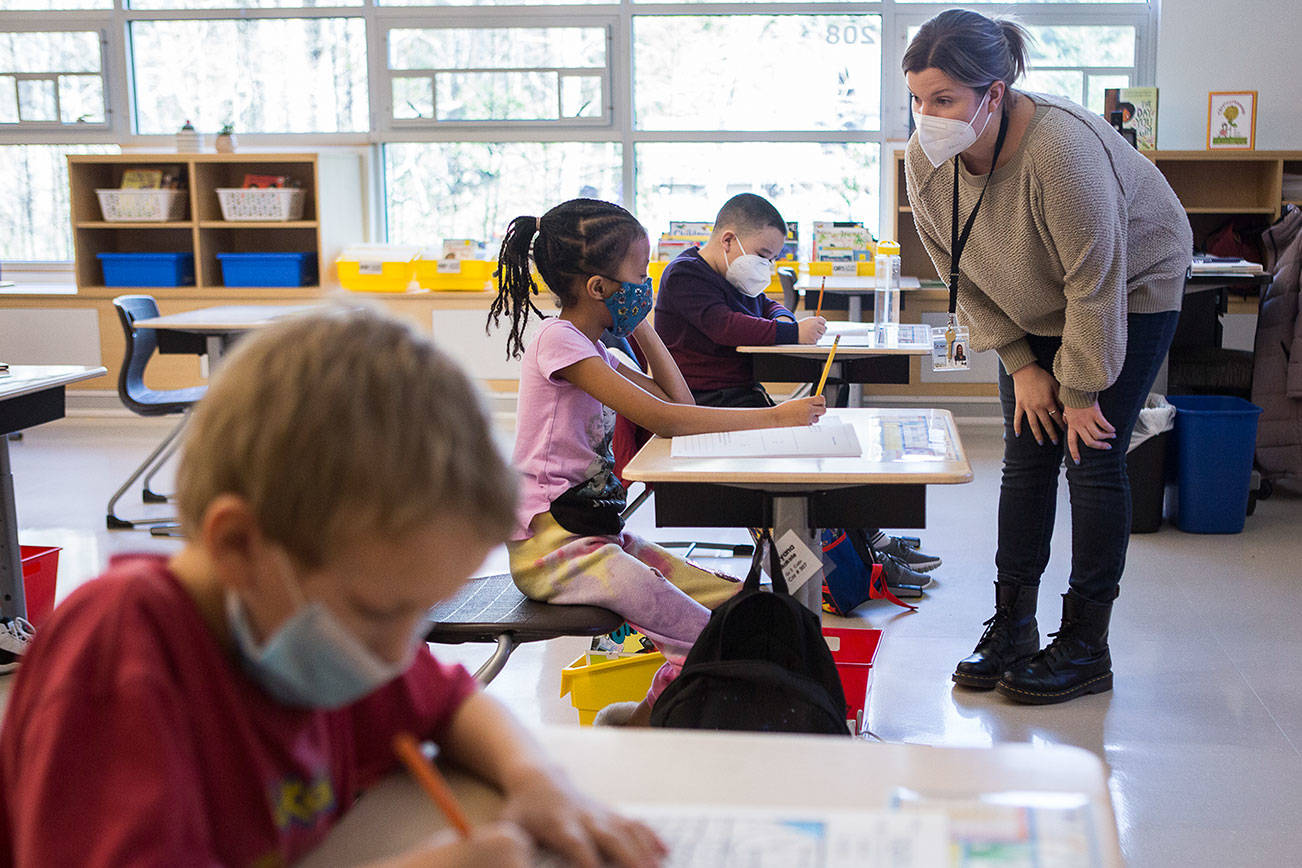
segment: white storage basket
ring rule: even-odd
[[[216,188],[223,217],[227,221],[290,221],[302,219],[307,192],[300,188]]]
[[[170,189],[132,189],[96,189],[104,221],[111,222],[164,222],[185,220],[187,191]]]

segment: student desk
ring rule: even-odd
[[[956,748],[877,743],[824,736],[608,728],[546,727],[536,733],[551,758],[562,768],[580,790],[606,804],[654,804],[830,810],[874,810],[888,808],[899,787],[927,795],[973,801],[987,795],[1037,795],[1045,801],[1074,799],[1088,804],[1098,865],[1123,866],[1104,767],[1097,757],[1079,748],[1062,746],[1001,745],[990,748]],[[447,825],[438,810],[407,775],[393,773],[364,795],[317,850],[298,864],[307,868],[348,865],[395,855],[422,842]],[[447,770],[449,782],[473,823],[495,819],[501,799],[488,787],[454,770]]]
[[[826,279],[825,289],[827,293],[846,296],[848,304],[847,316],[851,322],[863,322],[863,297],[872,295],[876,289],[876,277],[872,275],[811,275],[801,273],[795,284],[795,288],[798,293],[803,291],[806,296],[805,308],[812,314],[817,309],[817,294]],[[900,279],[900,289],[904,292],[921,289],[919,277],[903,276]]]
[[[223,353],[244,333],[267,326],[278,319],[313,309],[316,305],[261,306],[253,305],[227,305],[200,309],[135,321],[135,327],[158,330],[159,348],[160,353],[207,354],[210,367],[216,367]]]
[[[27,615],[17,534],[18,527],[11,466],[8,448],[8,434],[61,418],[65,415],[65,387],[70,384],[104,375],[107,371],[103,366],[30,366],[14,365],[7,376],[0,376],[0,620]]]
[[[973,475],[950,413],[941,409],[831,409],[823,419],[853,424],[863,452],[858,458],[771,457],[755,458],[674,458],[669,439],[653,436],[625,467],[623,478],[655,485],[656,525],[698,527],[773,527],[775,541],[792,529],[815,553],[822,551],[816,528],[857,527],[925,527],[926,485],[968,483]],[[794,595],[813,611],[821,613],[821,568]]]
[[[761,382],[817,382],[836,335],[843,334],[843,342],[837,349],[831,376],[850,385],[849,407],[862,406],[862,384],[908,384],[910,380],[910,357],[928,355],[931,351],[930,338],[925,342],[901,341],[879,344],[870,327],[855,322],[829,322],[826,335],[819,344],[784,344],[760,346],[739,346],[738,352],[752,356],[755,379]],[[865,334],[871,339],[867,345],[852,346],[844,343],[848,336]]]

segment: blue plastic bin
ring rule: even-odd
[[[317,281],[316,254],[309,252],[260,252],[256,253],[218,253],[224,284],[229,287],[282,287],[310,285]]]
[[[189,252],[135,253],[111,253],[105,252],[96,254],[102,266],[104,285],[112,287],[154,287],[195,285],[194,254]]]
[[[1238,397],[1197,395],[1193,396],[1169,396],[1168,401],[1177,409],[1172,446],[1175,468],[1174,490],[1167,493],[1167,514],[1180,530],[1187,532],[1228,534],[1241,532],[1245,524],[1260,407]]]

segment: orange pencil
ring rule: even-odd
[[[826,276],[823,276],[821,280],[820,289],[815,316],[821,315],[821,307],[823,300],[826,281]]]
[[[393,738],[393,749],[397,756],[435,804],[439,807],[462,838],[468,838],[472,832],[470,823],[443,777],[423,753],[416,738],[411,733],[399,732]]]
[[[826,383],[840,339],[839,333],[835,338],[827,359],[819,381],[817,389],[813,393],[814,397],[821,394]]]

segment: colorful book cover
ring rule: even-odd
[[[1153,150],[1157,148],[1158,87],[1129,87],[1127,88],[1110,88],[1105,90],[1105,101],[1104,116],[1110,119],[1114,111],[1121,111],[1122,129],[1134,130],[1136,147],[1145,150]]]

